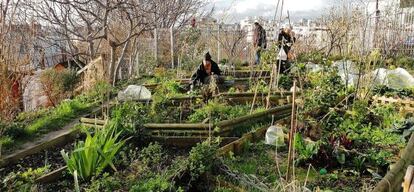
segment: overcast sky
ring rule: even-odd
[[[224,18],[225,22],[236,22],[248,16],[261,16],[267,18],[273,18],[278,0],[210,0],[211,6],[215,8],[214,17],[219,18],[217,19]],[[288,9],[292,19],[307,18],[311,18],[318,17],[322,12],[324,10],[331,5],[333,0],[284,0],[284,13],[285,15]]]

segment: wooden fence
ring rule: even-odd
[[[389,97],[381,96],[373,96],[373,103],[380,104],[394,104],[400,107],[400,109],[402,109],[407,112],[414,112],[414,99],[405,99],[397,98],[399,99]]]

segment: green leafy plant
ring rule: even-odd
[[[190,171],[191,179],[192,180],[196,180],[202,175],[208,171],[212,168],[216,159],[217,149],[218,151],[220,140],[218,139],[213,142],[205,141],[201,143],[198,143],[196,146],[192,148],[189,154],[188,161],[188,170]]]
[[[13,191],[28,192],[35,191],[37,190],[37,186],[35,182],[35,179],[41,176],[47,172],[49,171],[50,165],[34,169],[30,168],[27,171],[21,172],[20,171],[16,173],[14,172],[9,173],[3,180],[2,178],[2,185],[0,189],[0,190],[9,191]]]
[[[404,67],[410,69],[414,68],[413,67],[414,59],[411,57],[403,56],[401,56],[396,59],[396,65],[400,67]]]
[[[152,97],[151,109],[150,114],[152,117],[157,122],[162,120],[160,119],[167,117],[171,117],[171,114],[178,114],[176,113],[172,113],[172,112],[168,110],[168,107],[167,102],[170,102],[170,98],[172,97],[181,95],[180,93],[181,89],[180,84],[174,80],[165,80],[156,88],[155,92]]]
[[[260,81],[252,82],[251,82],[249,87],[250,87],[248,91],[246,92],[254,92],[256,91],[260,93],[265,93],[269,91],[269,85],[266,81],[262,80],[258,80]]]
[[[126,140],[120,140],[121,131],[117,131],[116,126],[110,126],[102,130],[96,130],[94,135],[87,133],[85,141],[80,141],[75,144],[75,149],[68,155],[63,149],[61,153],[68,167],[68,170],[73,174],[76,170],[80,178],[87,181],[93,176],[99,175],[108,165],[116,171],[116,169],[112,162],[115,157],[120,149],[124,144]]]
[[[355,166],[355,170],[359,172],[360,173],[362,173],[364,171],[365,167],[365,165],[366,157],[362,156],[357,156],[353,158],[353,165]]]
[[[246,106],[241,105],[239,106],[229,106],[224,103],[220,102],[216,100],[212,100],[214,101],[209,101],[207,104],[202,107],[195,110],[193,114],[192,114],[188,117],[189,121],[194,123],[196,122],[200,122],[207,118],[211,118],[210,121],[214,122],[218,122],[222,120],[230,119],[241,116],[247,114],[250,108],[250,107],[246,105]]]
[[[132,192],[139,192],[143,191],[152,192],[163,192],[170,191],[175,188],[174,187],[172,183],[168,180],[167,180],[165,176],[159,175],[156,176],[156,177],[146,180],[142,181],[135,185],[129,190]]]
[[[367,160],[370,164],[377,166],[384,166],[388,165],[388,161],[387,161],[392,155],[390,152],[381,150],[371,149],[367,151],[369,152],[368,153]]]
[[[295,142],[294,144],[295,148],[299,155],[298,154],[297,162],[303,162],[311,159],[315,155],[318,153],[319,149],[319,144],[318,142],[310,143],[305,143],[300,133],[296,133],[294,137]]]

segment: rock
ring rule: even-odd
[[[147,100],[151,99],[151,93],[146,87],[138,85],[129,85],[125,90],[118,92],[118,100],[122,101],[135,100]]]

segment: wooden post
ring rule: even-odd
[[[156,26],[154,29],[154,57],[156,61],[157,63],[158,61],[158,31]]]
[[[218,42],[217,40],[217,47],[218,45],[217,49],[218,47],[217,52],[217,63],[221,64],[220,63],[220,29],[221,27],[219,21],[218,23],[218,30],[217,34],[218,34],[217,38]]]
[[[288,161],[287,171],[286,180],[289,182],[291,180],[292,174],[292,170],[294,151],[294,137],[296,130],[295,122],[296,114],[295,115],[296,109],[295,102],[296,84],[296,79],[293,83],[293,87],[294,87],[292,95],[292,110],[291,123],[291,127],[289,135],[289,142]]]
[[[173,27],[172,25],[170,29],[170,33],[171,49],[171,64],[172,68],[176,67],[174,65],[174,36],[173,31]]]

